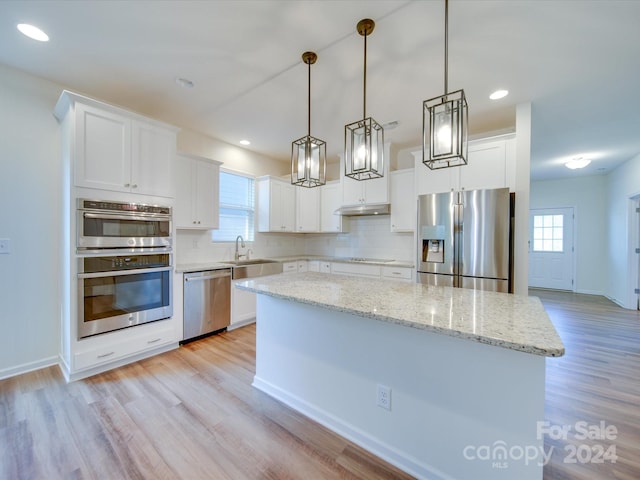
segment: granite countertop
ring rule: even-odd
[[[374,265],[392,266],[410,268],[414,268],[415,264],[412,262],[367,258],[354,260],[354,257],[338,257],[311,255],[292,255],[294,256],[271,257],[266,257],[267,259],[283,263],[285,262],[303,260],[316,261],[326,261],[342,263],[369,264]],[[176,264],[175,269],[175,273],[185,273],[199,271],[223,269],[231,267],[230,260],[228,262],[222,261],[217,261],[201,262],[182,264]]]
[[[324,261],[340,263],[349,263],[378,265],[411,268],[415,268],[415,263],[408,261],[400,261],[388,259],[363,258],[357,257],[338,257],[318,255],[291,255],[293,256],[269,257],[269,259],[281,262],[285,262],[302,260],[315,261]]]
[[[238,284],[238,288],[275,297],[357,315],[514,350],[542,356],[558,357],[564,355],[564,346],[539,299],[534,297],[458,288],[429,286],[424,284],[401,282],[309,272],[256,278]]]

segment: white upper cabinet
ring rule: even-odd
[[[415,194],[414,179],[414,169],[406,169],[391,172],[390,175],[390,226],[391,232],[410,232],[414,231],[417,220],[417,198]]]
[[[309,232],[320,232],[320,187],[309,188],[294,186],[296,194],[296,232],[302,233]]]
[[[84,187],[127,192],[131,191],[131,162],[132,158],[131,137],[131,120],[125,116],[78,103],[75,109],[76,118],[75,147],[75,185]]]
[[[177,229],[214,229],[219,228],[219,171],[221,163],[201,157],[182,153],[177,155],[176,166],[176,198],[174,212],[174,219]]]
[[[69,141],[73,148],[68,148],[74,174],[74,185],[80,187],[157,196],[174,197],[173,169],[176,147],[176,128],[116,107],[66,91],[60,97],[54,112],[59,121],[66,122],[65,133],[69,135]],[[74,122],[66,121],[70,113],[73,117]]]
[[[349,219],[334,212],[342,206],[342,200],[343,190],[341,181],[329,182],[320,187],[320,228],[321,232],[328,232],[339,233],[345,231],[348,225]]]
[[[389,177],[390,145],[385,143],[384,150],[385,156],[384,173],[383,177],[374,179],[358,181],[344,175],[344,160],[341,155],[341,166],[342,170],[341,174],[343,189],[342,205],[347,206],[369,204],[384,204],[389,203]]]
[[[176,152],[176,133],[158,126],[132,120],[132,155],[131,176],[131,184],[132,192],[158,196],[173,197],[174,187],[173,169]]]
[[[295,232],[295,210],[296,202],[295,187],[288,182],[278,178],[267,176],[257,178],[256,182],[258,194],[258,232]]]
[[[468,164],[463,166],[431,170],[422,163],[422,151],[413,152],[416,166],[416,180],[417,194],[436,193],[458,190],[464,190],[506,188],[514,189],[515,155],[515,135],[506,135],[502,136],[476,140],[469,142]]]

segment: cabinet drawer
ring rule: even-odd
[[[74,356],[74,370],[77,371],[96,366],[108,363],[170,343],[175,340],[174,337],[173,329],[166,329],[155,333],[137,336],[127,341],[103,345],[86,351],[76,353]]]
[[[283,273],[293,273],[298,271],[298,262],[287,262],[283,263]]]
[[[381,271],[380,266],[376,265],[366,264],[335,263],[334,263],[333,263],[331,267],[331,272],[335,274],[341,274],[358,276],[367,277],[380,277]]]
[[[411,281],[412,279],[412,269],[400,267],[396,267],[384,266],[382,269],[382,277],[385,278],[402,280]]]

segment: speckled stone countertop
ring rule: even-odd
[[[238,288],[262,294],[397,324],[430,331],[437,333],[542,356],[558,357],[564,355],[564,347],[539,298],[525,296],[448,287],[439,287],[420,284],[309,272],[257,278],[238,284]]]
[[[285,262],[303,260],[316,261],[326,261],[344,263],[351,263],[390,266],[410,268],[414,268],[415,264],[411,262],[379,259],[364,259],[356,261],[351,257],[336,257],[312,255],[292,255],[294,256],[274,257],[267,257],[271,260],[284,263]],[[175,269],[175,273],[186,273],[190,272],[231,268],[230,264],[223,261],[210,261],[208,262],[200,262],[184,264],[176,264]]]

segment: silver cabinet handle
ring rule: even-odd
[[[105,358],[115,354],[115,353],[116,352],[113,351],[103,354],[97,356],[98,359]]]
[[[160,336],[159,338],[155,338],[157,339],[147,341],[148,344],[153,344],[158,342],[163,339]]]

